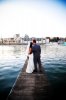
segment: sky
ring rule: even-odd
[[[30,37],[66,37],[66,0],[0,0],[0,38],[5,37],[5,38],[8,37],[13,37],[15,33],[16,34],[20,34],[21,37],[24,37],[26,33]]]

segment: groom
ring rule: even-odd
[[[33,72],[37,72],[37,63],[39,66],[39,70],[41,73],[41,62],[40,58],[41,50],[40,45],[36,44],[36,40],[34,38],[32,42],[33,43],[32,48],[33,56],[34,66],[35,68]]]

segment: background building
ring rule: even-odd
[[[0,44],[11,45],[15,45],[28,44],[28,42],[30,42],[34,39],[36,39],[37,43],[42,44],[48,44],[50,42],[50,38],[49,37],[43,38],[34,38],[36,37],[29,38],[29,37],[26,33],[23,39],[22,37],[21,39],[20,34],[16,34],[12,37],[14,38],[0,38]]]

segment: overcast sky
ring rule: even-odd
[[[25,34],[27,34],[31,37],[44,37],[48,36],[52,37],[57,36],[62,37],[66,37],[66,0],[0,0],[0,38],[3,37],[13,37],[13,35],[19,33],[23,38]]]

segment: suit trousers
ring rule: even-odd
[[[33,59],[34,63],[35,70],[37,71],[37,63],[39,67],[39,70],[41,70],[41,63],[40,56],[35,55]]]

